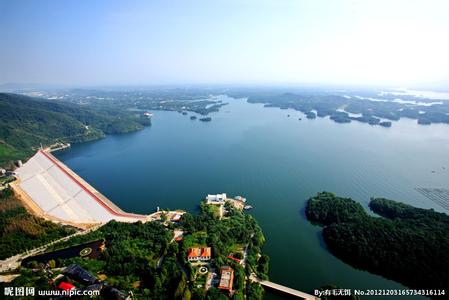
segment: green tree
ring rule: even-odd
[[[269,267],[269,257],[266,255],[264,254],[259,258],[258,263],[257,271],[258,276],[262,278],[263,279],[267,279],[268,275]]]
[[[247,297],[248,300],[259,300],[263,299],[264,293],[264,291],[261,285],[257,283],[251,283],[248,288]]]

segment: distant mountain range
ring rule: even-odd
[[[57,142],[66,142],[75,143],[93,140],[101,138],[108,134],[124,133],[139,130],[146,126],[151,124],[151,120],[144,117],[138,112],[131,112],[110,108],[93,108],[75,104],[43,99],[8,93],[0,93],[0,165],[4,165],[13,160],[28,158],[41,144],[48,145]]]

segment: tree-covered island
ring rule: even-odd
[[[413,289],[447,289],[449,281],[449,216],[432,210],[418,208],[395,201],[382,198],[371,199],[369,206],[373,212],[382,217],[370,216],[364,209],[361,204],[349,198],[342,198],[328,192],[322,192],[309,199],[306,208],[306,217],[312,222],[324,226],[323,231],[324,240],[330,252],[347,263],[357,268],[371,272],[399,282]]]
[[[230,90],[227,94],[237,98],[246,97],[249,103],[262,103],[267,107],[277,107],[281,109],[292,109],[303,112],[308,119],[328,117],[336,123],[350,123],[354,121],[385,127],[391,127],[393,122],[405,118],[415,119],[418,124],[425,125],[440,123],[449,124],[449,102],[429,99],[416,96],[403,94],[399,96],[378,90],[352,90],[338,91],[327,89],[300,88],[296,89],[258,89],[243,88]]]

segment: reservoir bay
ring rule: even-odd
[[[220,96],[221,100],[230,103],[211,115],[212,122],[202,122],[176,112],[154,111],[152,126],[138,132],[110,136],[95,142],[73,145],[71,149],[55,153],[58,158],[125,211],[148,214],[159,208],[182,209],[195,213],[200,200],[210,193],[227,193],[232,196],[243,195],[254,208],[250,213],[256,217],[267,239],[264,250],[270,257],[270,279],[275,282],[307,292],[326,284],[355,289],[372,289],[405,288],[400,284],[369,273],[355,269],[337,259],[327,251],[320,235],[321,228],[310,224],[304,216],[305,203],[309,197],[323,190],[334,192],[340,196],[352,197],[367,208],[370,197],[384,197],[421,207],[448,213],[444,209],[417,192],[417,187],[449,188],[449,126],[437,124],[426,126],[416,124],[416,120],[402,119],[388,128],[361,123],[339,124],[326,118],[308,119],[300,112],[275,108],[266,108],[260,104],[249,104],[245,100]],[[270,293],[267,298],[279,298]]]

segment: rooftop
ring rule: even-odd
[[[205,258],[210,258],[211,256],[211,248],[209,247],[205,247],[203,248],[189,248],[188,251],[188,258],[198,258],[196,257]]]
[[[232,289],[233,283],[234,271],[231,267],[227,266],[223,266],[221,269],[221,276],[218,288],[231,291]]]

